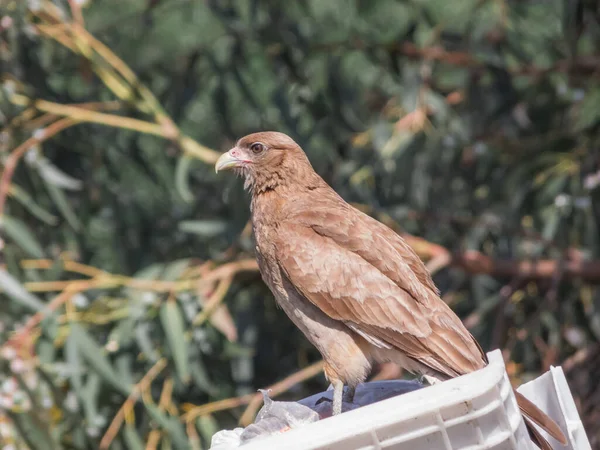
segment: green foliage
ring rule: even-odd
[[[113,448],[208,448],[214,431],[235,425],[244,410],[238,406],[196,409],[224,398],[255,392],[319,359],[318,354],[275,306],[252,263],[253,247],[245,228],[249,217],[248,200],[239,180],[214,175],[214,157],[248,132],[270,129],[288,133],[303,146],[316,169],[346,199],[423,240],[415,249],[434,268],[440,248],[457,255],[439,266],[434,278],[446,298],[486,349],[502,347],[514,363],[510,374],[520,383],[600,340],[600,273],[596,273],[600,249],[600,113],[598,1],[423,0],[239,1],[161,0],[30,1],[0,0],[0,56],[2,63],[0,158],[4,167],[0,187],[2,250],[0,265],[0,441],[22,448],[98,448],[111,440]],[[296,387],[289,397],[300,398],[327,386],[323,377]],[[525,274],[523,262],[539,262],[540,276]],[[505,271],[482,264],[486,260],[511,262]],[[469,265],[460,257],[475,252],[481,264]],[[85,29],[74,25],[81,2]]]

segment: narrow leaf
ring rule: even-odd
[[[199,350],[198,348],[194,348],[195,353],[191,359],[190,370],[193,382],[200,389],[208,394],[212,396],[218,396],[218,388],[214,385],[210,379],[205,365]]]
[[[98,416],[98,402],[100,390],[102,383],[101,376],[95,372],[90,372],[83,387],[81,398],[82,405],[87,422],[91,424],[95,421]]]
[[[44,252],[41,246],[29,228],[25,223],[18,219],[5,215],[2,220],[2,226],[7,236],[11,238],[15,243],[31,256],[37,258],[44,258]]]
[[[595,126],[600,120],[600,85],[592,88],[589,88],[580,105],[575,125],[576,130],[580,131]]]
[[[225,335],[226,338],[231,342],[237,341],[238,337],[238,333],[237,328],[226,304],[221,304],[215,309],[210,316],[209,320],[212,325],[218,330]]]
[[[65,219],[69,224],[75,231],[79,231],[81,228],[81,224],[77,216],[73,210],[64,192],[56,186],[50,183],[46,182],[46,186],[49,193],[54,202]]]
[[[178,419],[168,416],[155,405],[148,403],[144,403],[148,411],[152,417],[158,424],[161,427],[168,432],[169,436],[173,441],[176,449],[186,449],[190,448],[186,433]]]
[[[46,158],[41,158],[37,164],[38,171],[41,177],[48,183],[60,188],[71,190],[81,190],[83,183],[79,180],[68,175],[55,166]]]
[[[180,222],[178,228],[182,231],[199,235],[205,237],[213,237],[221,234],[226,231],[228,226],[226,221],[220,220],[198,220],[196,221],[184,221]]]
[[[58,222],[58,218],[37,204],[31,196],[24,190],[15,184],[13,183],[10,188],[10,195],[22,205],[34,216],[48,225],[56,225]]]
[[[174,261],[166,266],[160,278],[166,281],[174,281],[178,279],[184,271],[186,269],[190,266],[190,259],[183,259]]]
[[[211,442],[212,436],[219,431],[220,427],[212,415],[207,415],[205,416],[201,416],[197,419],[196,424],[204,441],[207,442]]]
[[[146,322],[139,322],[135,328],[135,337],[136,341],[146,358],[154,362],[158,361],[160,355],[155,349],[153,345],[150,333],[150,325]]]
[[[549,240],[553,240],[559,228],[561,216],[560,211],[556,208],[550,207],[549,211],[545,214],[545,218],[546,222],[542,231],[542,235],[545,239]]]
[[[15,414],[9,413],[10,418],[18,425],[15,429],[19,430],[23,438],[28,444],[30,448],[40,449],[42,448],[51,450],[57,448],[56,444],[52,438],[48,430],[42,427],[42,421],[36,419],[33,414]]]
[[[65,352],[66,360],[69,366],[69,370],[70,380],[76,392],[80,394],[82,389],[81,366],[78,345],[75,334],[71,333],[68,337],[65,344]]]
[[[13,277],[4,269],[0,267],[0,286],[5,293],[14,300],[35,311],[41,311],[46,306],[39,298],[30,293],[22,286],[20,282]]]
[[[136,430],[132,425],[127,424],[124,428],[124,436],[126,444],[128,449],[135,450],[144,450],[145,446],[142,440]]]
[[[188,383],[190,379],[187,345],[184,334],[184,323],[182,313],[179,307],[175,301],[167,301],[162,305],[160,313],[161,323],[169,345],[175,365],[176,370],[183,383]]]
[[[77,344],[79,352],[88,363],[103,379],[117,390],[125,395],[130,393],[131,387],[125,384],[119,377],[107,358],[104,354],[102,349],[84,329],[79,324],[71,324],[71,333]]]
[[[146,267],[140,270],[134,274],[134,278],[144,279],[148,280],[149,279],[157,279],[164,269],[164,264],[160,263],[156,263]]]
[[[185,154],[178,160],[176,167],[175,176],[175,183],[176,189],[179,194],[186,203],[190,203],[194,200],[194,196],[190,188],[189,183],[189,173],[193,159],[189,155]]]

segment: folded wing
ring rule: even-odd
[[[428,272],[418,257],[402,239],[389,228],[349,206],[341,207],[325,204],[294,216],[280,224],[275,245],[278,262],[283,272],[300,293],[329,316],[343,322],[373,345],[383,348],[395,348],[440,374],[451,378],[483,367],[485,363],[485,355],[460,320],[440,298]]]

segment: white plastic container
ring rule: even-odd
[[[585,432],[561,366],[555,367],[551,366],[550,371],[531,381],[521,386],[517,390],[533,402],[555,420],[567,436],[569,442],[567,446],[560,446],[556,443],[556,448],[572,450],[591,450],[591,446]],[[550,443],[554,442],[544,430],[539,429],[540,433],[547,438]]]
[[[253,440],[240,447],[245,450],[315,450],[319,449],[338,450],[380,450],[384,449],[411,450],[481,450],[485,449],[504,450],[525,450],[537,448],[530,440],[516,402],[500,350],[488,353],[489,364],[486,368],[439,384],[391,398],[291,430],[287,432]],[[571,395],[561,370],[554,368],[550,372],[518,389],[546,411],[568,434],[569,446],[555,448],[580,450],[588,450],[590,446],[580,421]],[[543,398],[551,398],[553,402],[543,403]]]

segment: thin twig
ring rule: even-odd
[[[186,432],[188,436],[192,450],[202,450],[201,444],[200,437],[196,429],[195,423],[192,421],[186,422]]]
[[[154,123],[132,118],[99,112],[76,106],[61,104],[44,100],[31,100],[27,97],[19,94],[14,94],[11,98],[12,102],[19,105],[31,105],[42,111],[62,116],[75,118],[80,122],[88,122],[136,131],[143,133],[150,134],[172,139],[176,135],[168,135],[165,129],[161,126]]]
[[[201,416],[249,404],[255,398],[262,399],[262,394],[248,394],[240,397],[230,398],[191,408],[182,417],[187,421],[192,421]],[[270,397],[275,397],[285,392],[295,385],[301,382],[311,378],[322,372],[323,368],[323,361],[319,361],[289,376],[267,388],[270,392]]]
[[[121,99],[129,101],[142,113],[153,113],[156,124],[152,124],[128,118],[120,127],[121,119],[98,116],[88,116],[83,120],[112,126],[138,130],[170,139],[176,140],[184,151],[209,164],[216,162],[219,153],[182,134],[172,120],[166,113],[153,93],[140,81],[132,70],[109,48],[89,33],[84,27],[77,23],[73,24],[62,22],[60,14],[48,2],[44,2],[44,8],[34,13],[43,23],[35,26],[41,33],[53,39],[89,61],[97,75],[111,91]],[[133,100],[141,97],[141,101]]]
[[[120,408],[109,426],[100,443],[100,449],[107,449],[110,445],[120,429],[125,418],[128,415],[139,398],[141,393],[142,392],[148,389],[152,382],[167,365],[167,361],[165,358],[161,358],[156,362],[144,376],[132,389],[131,393]]]
[[[80,120],[73,118],[64,118],[57,121],[51,125],[45,128],[42,136],[32,136],[12,151],[6,161],[3,172],[0,179],[0,222],[3,216],[5,204],[11,181],[13,174],[18,162],[31,147],[40,143],[57,134],[65,129],[77,124]]]
[[[162,435],[160,431],[155,429],[150,432],[148,438],[145,449],[148,450],[156,450],[160,441]]]
[[[79,281],[73,281],[58,295],[47,304],[43,310],[38,312],[28,319],[24,325],[16,331],[14,335],[5,345],[10,346],[27,336],[31,333],[33,329],[39,325],[43,319],[53,312],[59,307],[70,299],[73,295],[86,289],[87,283]]]
[[[133,289],[161,292],[184,291],[196,289],[199,285],[204,285],[232,277],[239,272],[259,270],[255,260],[247,259],[224,264],[209,272],[201,278],[193,278],[171,281],[138,279],[101,271],[97,273],[91,271],[89,266],[79,265],[75,271],[77,263],[71,263],[64,268],[81,273],[82,270],[91,272],[93,278],[86,280],[78,280],[86,290],[100,287],[105,288],[127,287]],[[43,292],[60,291],[68,287],[74,281],[43,281],[41,282],[30,282],[24,283],[24,287],[31,292]],[[51,260],[28,260],[23,262],[23,266],[27,268],[38,268],[49,269],[51,265]],[[218,306],[218,300],[214,306]]]
[[[245,272],[249,271],[251,272],[258,271],[258,265],[255,259],[244,259],[224,264],[213,270],[204,276],[202,278],[202,283],[208,283],[213,282],[217,280],[222,279],[232,274],[235,274],[239,272]]]
[[[68,0],[71,10],[72,16],[74,20],[79,26],[84,27],[85,25],[81,7],[77,0]]]
[[[91,277],[94,277],[108,274],[108,273],[95,267],[83,264],[70,260],[61,260],[64,269],[71,272],[77,273]],[[48,259],[25,259],[20,262],[21,267],[25,269],[50,269],[54,267],[56,261]]]

